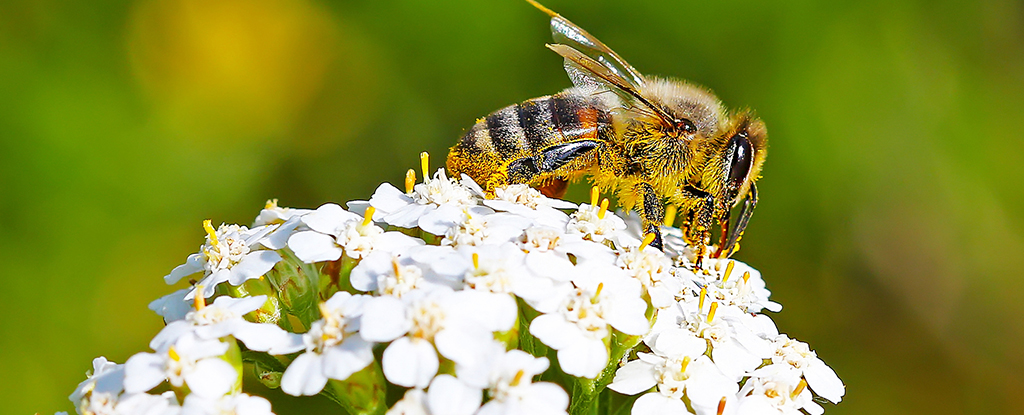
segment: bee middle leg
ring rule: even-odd
[[[684,186],[678,193],[689,202],[684,204],[690,206],[683,234],[687,242],[695,248],[695,265],[697,269],[702,269],[703,259],[707,252],[707,245],[710,240],[712,226],[714,219],[714,197],[709,193],[691,186]]]
[[[634,191],[639,197],[642,208],[640,212],[643,223],[643,232],[645,237],[648,234],[654,234],[654,239],[649,245],[663,251],[663,241],[660,231],[660,227],[664,222],[665,211],[663,202],[650,184],[641,182],[635,186]]]

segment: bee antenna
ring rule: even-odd
[[[558,14],[542,5],[536,1],[534,0],[525,0],[529,3],[538,9],[552,17],[560,16]]]

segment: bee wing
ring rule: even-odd
[[[602,42],[584,30],[558,14],[553,14],[551,20],[551,29],[555,43],[566,45],[574,49],[598,63],[617,78],[635,88],[639,89],[646,84],[645,77]]]
[[[640,86],[631,83],[614,72],[614,69],[608,67],[570,46],[562,44],[548,44],[547,47],[565,58],[564,66],[574,85],[581,88],[591,90],[595,93],[609,91],[618,95],[624,108],[630,109],[656,117],[667,125],[674,125],[673,118],[660,107],[654,104],[640,92]]]
[[[643,75],[602,42],[575,24],[533,0],[526,0],[551,17],[550,23],[555,43],[546,46],[565,58],[565,69],[573,83],[578,87],[598,92],[606,90],[613,92],[620,97],[624,107],[655,116],[668,125],[672,125],[675,120],[660,107],[654,104],[640,92],[645,89],[647,83]]]

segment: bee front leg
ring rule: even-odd
[[[642,209],[639,213],[643,221],[643,227],[644,237],[648,234],[654,234],[654,239],[649,245],[663,251],[663,241],[660,231],[660,227],[664,222],[665,211],[663,202],[650,184],[646,183],[639,183],[634,190],[641,200]]]

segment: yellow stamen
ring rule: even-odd
[[[601,201],[600,209],[598,213],[598,219],[603,219],[607,211],[609,203],[609,199],[606,198]]]
[[[747,283],[750,277],[750,275],[749,271],[745,271],[742,278],[743,278],[744,283]]]
[[[668,227],[672,227],[677,213],[677,209],[675,205],[668,205],[666,208],[665,213],[664,226]]]
[[[362,226],[365,227],[369,225],[372,221],[372,218],[375,212],[375,208],[372,206],[368,206],[365,211],[364,214],[364,218],[362,222]]]
[[[276,199],[270,199],[266,202],[265,207],[265,209],[274,209],[278,208],[278,199],[274,198]]]
[[[421,152],[420,157],[421,166],[424,182],[425,183],[429,181],[429,156],[428,152],[423,151],[425,152]]]
[[[723,415],[724,413],[725,408],[727,400],[724,396],[720,399],[718,406],[717,413],[717,415]]]
[[[393,271],[396,277],[400,282],[401,280],[400,271],[400,265],[397,259],[397,257],[393,257],[392,262]]]
[[[800,382],[791,394],[791,399],[794,399],[803,392],[807,385],[807,383],[805,379],[801,378]]]
[[[591,192],[591,206],[597,206],[597,205],[599,198],[600,193],[599,188],[595,186],[596,187],[592,187]]]
[[[479,254],[477,253],[473,253],[472,256],[472,258],[474,269],[479,269]]]
[[[330,310],[327,308],[326,303],[322,302],[318,304],[318,306],[319,310],[322,316],[322,317],[327,318],[331,315]]]
[[[652,243],[655,238],[655,234],[653,233],[649,233],[647,234],[646,234],[639,248],[639,251],[641,251],[647,246],[651,243]]]
[[[174,361],[180,361],[180,356],[176,351],[174,346],[173,345],[168,348],[168,356]]]
[[[691,358],[688,356],[684,356],[684,357],[680,364],[680,373],[685,373],[689,363],[691,362]]]
[[[525,374],[523,370],[519,370],[516,374],[512,380],[509,385],[512,386],[516,386],[520,383],[522,379]]]
[[[412,193],[416,182],[416,175],[414,169],[409,169],[406,174],[405,181],[405,185],[406,193]]]
[[[212,245],[217,245],[218,241],[215,229],[213,228],[211,220],[208,219],[203,221],[203,226],[209,238]]]
[[[711,323],[714,317],[718,307],[718,302],[712,302],[710,306],[710,309],[708,313],[707,322]]]
[[[587,313],[586,308],[580,308],[579,310],[578,317],[579,319],[583,319],[587,317]]]
[[[736,261],[729,260],[727,264],[726,270],[724,274],[722,282],[724,283],[727,282],[734,268],[734,262]]]
[[[699,310],[702,310],[705,298],[707,295],[707,289],[706,287],[702,287],[700,292],[699,299]]]
[[[592,304],[596,304],[599,300],[599,296],[601,295],[604,286],[602,281],[598,286],[590,301],[591,301]]]
[[[198,285],[195,287],[194,308],[198,311],[204,309],[206,305],[205,300],[202,293],[204,288],[203,285]]]

